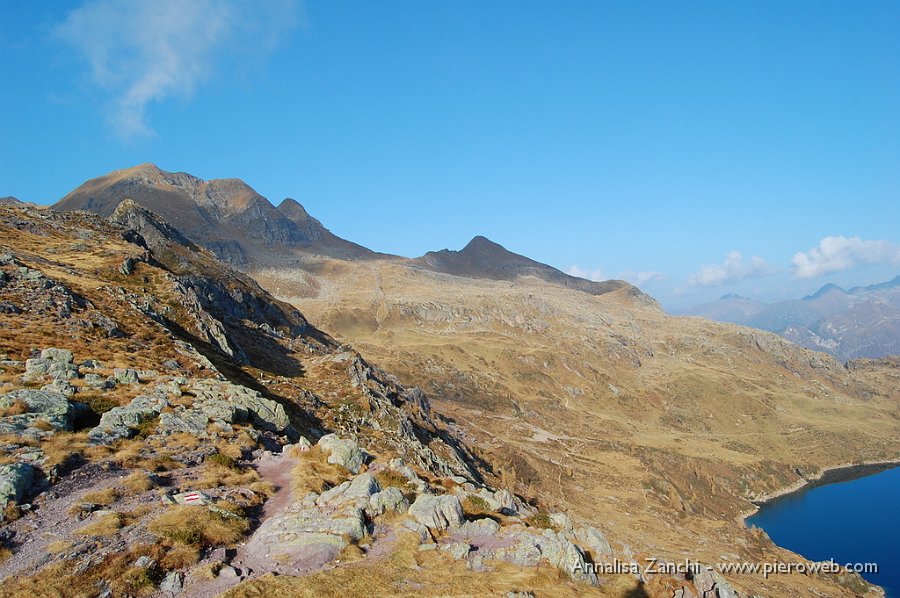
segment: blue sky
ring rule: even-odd
[[[241,177],[273,202],[293,196],[335,233],[378,250],[408,255],[461,246],[480,233],[520,253],[585,276],[630,278],[671,308],[701,302],[732,291],[769,300],[803,295],[830,281],[847,286],[880,282],[900,271],[900,2],[423,2],[94,0],[31,2],[1,1],[0,10],[0,75],[7,84],[0,98],[0,194],[50,204],[88,178],[146,161],[206,178]]]

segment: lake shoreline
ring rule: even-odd
[[[754,508],[739,515],[739,520],[746,524],[747,519],[758,512],[762,506],[787,496],[814,488],[831,484],[846,482],[876,474],[900,466],[900,458],[892,460],[868,461],[861,463],[847,463],[823,468],[816,475],[801,479],[794,483],[781,489],[749,500],[753,503]]]

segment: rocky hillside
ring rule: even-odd
[[[465,443],[455,425],[435,413],[421,390],[405,386],[314,327],[297,310],[272,298],[251,280],[215,260],[151,212],[126,201],[106,219],[83,213],[55,213],[23,207],[0,207],[0,435],[4,450],[0,471],[0,491],[5,507],[0,535],[0,596],[189,596],[328,595],[367,588],[380,595],[465,593],[550,592],[556,595],[618,595],[638,583],[632,575],[598,575],[591,565],[616,556],[602,532],[587,522],[544,510],[534,499],[484,484],[491,471]],[[641,581],[653,587],[725,592],[729,586],[722,576],[658,575]]]
[[[427,495],[456,494],[467,522],[488,517],[504,528],[484,533],[501,544],[440,530],[430,541],[403,539],[389,564],[380,564],[381,594],[453,582],[487,566],[482,585],[450,591],[496,595],[501,588],[616,595],[687,596],[848,596],[879,592],[853,575],[804,576],[698,575],[598,574],[598,587],[580,564],[634,563],[803,561],[741,522],[760,499],[815,478],[827,466],[900,460],[900,376],[890,360],[841,363],[826,355],[801,349],[774,334],[696,319],[667,317],[653,300],[625,283],[583,287],[558,272],[479,238],[461,252],[438,252],[422,258],[335,259],[305,251],[303,259],[272,262],[249,252],[241,270],[279,299],[303,312],[315,328],[294,313],[295,334],[269,323],[213,311],[232,294],[208,293],[197,276],[253,281],[214,264],[201,235],[182,229],[183,237],[150,211],[135,187],[118,188],[120,210],[88,206],[109,215],[145,256],[128,275],[123,255],[116,257],[117,284],[141,284],[143,273],[160,269],[194,291],[168,297],[169,287],[156,285],[143,293],[166,298],[142,314],[204,355],[223,376],[283,405],[296,431],[312,443],[331,430],[374,456],[367,468],[402,458],[428,486]],[[342,567],[329,572],[308,571],[300,583],[281,578],[251,581],[232,596],[298,592],[312,582],[325,594],[374,583]],[[248,524],[265,532],[267,520],[292,512],[287,521],[315,521],[320,499],[275,495],[273,512]],[[369,535],[360,542],[362,557],[387,555],[381,544],[368,545],[383,521],[362,516]],[[493,495],[504,490],[518,500],[515,512],[505,516],[480,491],[483,484]],[[295,225],[316,227],[302,209],[288,202],[282,213]],[[385,374],[316,329],[352,345],[398,377]],[[318,495],[353,479],[322,472]],[[448,575],[430,578],[446,552],[432,546],[451,544]],[[538,563],[525,584],[489,585],[522,575],[518,567]],[[197,308],[210,313],[226,332],[205,332]],[[240,465],[269,472],[265,454],[249,454]],[[580,529],[592,528],[610,547],[591,548]],[[327,447],[319,447],[307,468],[320,472]],[[439,508],[452,531],[455,507],[452,500]],[[80,212],[58,221],[99,222]],[[65,347],[54,341],[31,344],[30,349]],[[275,352],[256,348],[263,340],[276,343]],[[342,518],[349,511],[342,501],[332,512]],[[520,533],[547,537],[545,545]],[[411,508],[422,497],[405,495]]]

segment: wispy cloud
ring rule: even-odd
[[[838,271],[849,269],[862,264],[883,263],[900,263],[900,247],[886,240],[864,240],[859,237],[830,236],[821,239],[818,245],[806,252],[799,252],[794,255],[791,261],[792,272],[796,278],[811,278]]]
[[[661,273],[653,271],[641,271],[625,270],[617,275],[608,275],[602,268],[592,269],[583,268],[577,265],[573,265],[566,269],[566,273],[574,276],[594,281],[604,281],[613,278],[627,281],[637,286],[665,278]]]
[[[759,278],[773,274],[776,270],[759,257],[754,255],[748,261],[744,260],[741,252],[733,251],[727,254],[723,263],[716,265],[704,265],[700,267],[699,271],[688,278],[688,285],[692,287],[703,287],[727,285],[750,278]]]
[[[616,277],[625,280],[636,286],[641,286],[645,284],[665,278],[662,273],[654,271],[639,271],[625,270]]]
[[[606,275],[602,269],[585,269],[577,265],[572,265],[564,271],[569,275],[594,281],[601,281],[608,280],[610,277]]]
[[[118,134],[125,138],[152,135],[153,131],[147,121],[147,105],[173,97],[189,97],[198,85],[211,78],[225,58],[241,54],[269,54],[279,39],[298,22],[299,6],[295,0],[88,0],[71,12],[55,31],[58,37],[72,46],[89,63],[92,81],[110,94],[108,119]]]

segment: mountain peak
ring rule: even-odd
[[[827,283],[818,290],[814,294],[805,296],[802,300],[812,300],[817,299],[830,292],[835,291],[842,293],[846,292],[844,289],[833,283]]]
[[[296,222],[299,220],[306,221],[312,218],[302,204],[292,198],[286,198],[276,207],[283,215]]]

